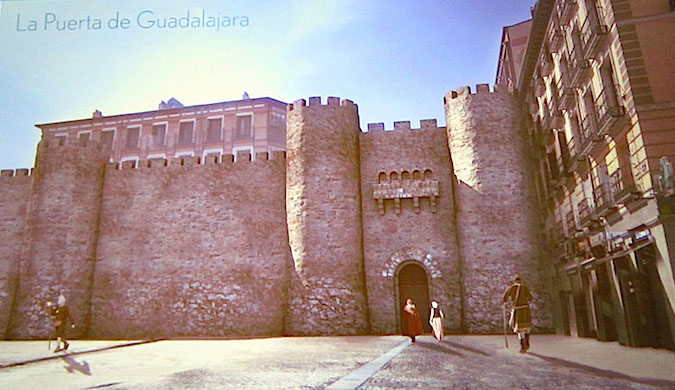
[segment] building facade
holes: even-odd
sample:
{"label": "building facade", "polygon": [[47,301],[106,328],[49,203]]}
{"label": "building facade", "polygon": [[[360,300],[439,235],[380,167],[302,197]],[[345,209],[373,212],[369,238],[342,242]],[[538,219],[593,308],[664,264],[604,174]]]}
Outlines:
{"label": "building facade", "polygon": [[[466,86],[444,96],[447,127],[438,127],[436,120],[422,120],[415,130],[409,122],[396,122],[390,131],[382,123],[368,125],[367,133],[360,130],[357,104],[341,98],[299,100],[286,107],[285,153],[254,150],[254,154],[212,156],[196,141],[193,155],[177,155],[172,135],[180,137],[183,110],[197,113],[194,129],[210,129],[205,106],[175,109],[176,117],[160,118],[166,111],[39,126],[44,130],[33,170],[3,170],[0,179],[0,238],[0,325],[5,339],[47,338],[51,327],[43,304],[62,292],[68,297],[79,337],[100,338],[260,335],[385,334],[400,332],[403,302],[412,297],[425,320],[431,298],[444,308],[448,333],[498,333],[502,331],[501,295],[515,273],[521,274],[537,296],[533,306],[535,331],[553,330],[546,286],[552,282],[541,277],[539,245],[530,164],[526,157],[517,96],[509,87],[480,85],[473,92]],[[146,152],[143,139],[151,143],[156,121],[167,119],[166,158]],[[118,132],[138,128],[140,156],[125,152],[126,138],[113,138],[112,146],[102,135],[114,123]],[[59,138],[58,128],[68,125],[67,139]],[[228,150],[228,135],[223,136],[223,150]]]}
{"label": "building facade", "polygon": [[558,332],[605,340],[617,340],[626,345],[675,349],[675,206],[672,162],[675,158],[675,80],[672,76],[675,65],[675,42],[670,37],[675,35],[675,5],[672,1],[598,0],[551,0],[538,2],[533,12],[532,28],[518,86],[535,166],[537,200],[544,217],[542,240],[547,242],[550,251],[549,266],[555,272],[554,317]]}
{"label": "building facade", "polygon": [[105,116],[98,109],[93,113],[92,118],[36,125],[42,130],[43,139],[61,143],[75,139],[79,142],[85,143],[90,140],[98,141],[109,150],[111,162],[139,161],[156,158],[193,157],[220,159],[223,154],[241,155],[248,154],[255,158],[256,153],[279,151],[285,150],[285,111],[286,103],[266,97],[250,99],[246,95],[245,99],[185,107],[177,99],[173,98],[159,104],[158,110],[118,115]]}

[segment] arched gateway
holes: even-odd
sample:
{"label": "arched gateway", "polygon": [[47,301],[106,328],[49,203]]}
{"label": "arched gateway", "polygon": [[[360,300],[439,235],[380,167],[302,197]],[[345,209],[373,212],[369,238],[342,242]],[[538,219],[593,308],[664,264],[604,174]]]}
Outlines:
{"label": "arched gateway", "polygon": [[399,331],[403,330],[404,313],[402,309],[405,304],[407,298],[411,298],[417,307],[425,332],[431,331],[428,323],[429,309],[429,287],[427,271],[422,264],[416,261],[408,261],[400,264],[396,271],[395,280],[395,292],[396,298],[395,300],[398,304],[397,310],[399,319],[398,326]]}

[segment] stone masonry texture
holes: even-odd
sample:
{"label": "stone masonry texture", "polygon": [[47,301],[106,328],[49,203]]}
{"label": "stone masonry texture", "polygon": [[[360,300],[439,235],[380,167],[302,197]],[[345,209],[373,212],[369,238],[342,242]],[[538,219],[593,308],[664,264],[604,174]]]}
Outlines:
{"label": "stone masonry texture", "polygon": [[367,332],[366,302],[363,263],[359,153],[359,124],[357,107],[351,101],[328,97],[328,103],[322,106],[320,98],[309,98],[309,106],[302,100],[290,105],[287,111],[287,185],[286,190],[288,233],[294,264],[300,283],[295,283],[289,308],[291,320],[289,330],[295,334],[356,334]]}
{"label": "stone masonry texture", "polygon": [[545,312],[547,307],[537,267],[536,218],[530,193],[523,139],[519,126],[519,109],[513,93],[501,87],[491,93],[488,85],[478,85],[476,93],[472,94],[468,86],[447,94],[445,100],[448,144],[452,157],[456,177],[457,218],[461,254],[464,291],[463,297],[465,329],[472,333],[495,333],[502,325],[494,319],[501,318],[501,300],[505,285],[510,283],[514,275],[520,274],[538,299],[533,306],[534,317],[533,327],[550,328],[550,316]]}
{"label": "stone masonry texture", "polygon": [[[384,131],[384,124],[370,125],[369,132],[361,134],[361,185],[364,196],[363,211],[365,265],[370,316],[373,331],[377,333],[395,333],[396,329],[400,308],[394,294],[396,269],[405,261],[427,262],[430,299],[438,300],[446,315],[445,326],[453,333],[461,332],[461,298],[459,256],[457,249],[452,185],[453,179],[451,163],[444,129],[436,127],[436,121],[424,121],[421,129],[410,129],[410,122],[397,122],[393,131]],[[395,199],[384,200],[384,214],[380,213],[373,194],[381,175],[386,175],[384,181],[396,188],[407,187],[407,183],[432,180],[439,182],[439,196],[433,209],[430,198],[420,198],[417,210],[413,198],[400,199],[400,213],[396,212]],[[390,179],[393,172],[395,179]]]}
{"label": "stone masonry texture", "polygon": [[78,323],[78,334],[86,334],[88,322],[93,273],[96,261],[96,248],[104,169],[107,156],[98,144],[81,145],[77,143],[62,145],[41,142],[38,150],[21,251],[19,258],[19,280],[8,332],[9,338],[32,338],[49,336],[50,323],[46,315],[45,301],[55,301],[60,292],[66,296],[71,313]]}
{"label": "stone masonry texture", "polygon": [[19,262],[15,260],[19,258],[23,239],[23,229],[28,207],[28,200],[30,195],[32,179],[28,174],[28,170],[4,170],[0,176],[0,309],[0,334],[5,334],[7,328],[19,270]]}
{"label": "stone masonry texture", "polygon": [[445,96],[447,128],[438,127],[435,120],[420,120],[420,128],[411,129],[410,122],[395,122],[392,130],[385,131],[383,124],[369,124],[367,132],[360,130],[358,108],[352,101],[336,98],[299,100],[287,107],[287,152],[258,153],[253,162],[249,156],[200,159],[191,157],[109,163],[110,155],[97,142],[51,145],[45,140],[38,147],[35,170],[2,171],[0,178],[0,323],[5,339],[46,338],[53,332],[44,305],[64,293],[78,327],[73,337],[106,338],[202,337],[393,333],[400,332],[401,270],[411,263],[423,271],[422,288],[445,309],[447,333],[496,333],[502,331],[501,295],[515,273],[521,273],[537,299],[532,311],[536,330],[550,330],[550,316],[539,269],[536,223],[519,125],[519,113],[511,92],[480,85],[473,95],[467,86]]}

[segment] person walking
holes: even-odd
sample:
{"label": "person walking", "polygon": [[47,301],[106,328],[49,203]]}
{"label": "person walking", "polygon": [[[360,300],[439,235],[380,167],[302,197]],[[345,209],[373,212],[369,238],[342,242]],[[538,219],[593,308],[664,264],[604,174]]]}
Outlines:
{"label": "person walking", "polygon": [[443,324],[444,314],[436,300],[432,300],[431,305],[431,310],[429,318],[430,318],[429,322],[432,328],[432,333],[434,337],[440,341],[444,338],[444,333]]}
{"label": "person walking", "polygon": [[513,330],[518,336],[520,342],[521,348],[519,352],[523,353],[530,349],[530,344],[529,340],[531,325],[531,315],[529,303],[533,298],[528,287],[522,284],[520,276],[515,275],[513,284],[508,287],[503,296],[503,302],[505,306],[509,301],[511,304],[511,315],[509,323]]}
{"label": "person walking", "polygon": [[[75,324],[71,316],[68,308],[66,304],[66,298],[62,293],[57,300],[57,304],[55,305],[51,302],[46,302],[49,309],[49,313],[52,318],[57,339],[57,344],[54,353],[67,350],[69,346],[69,344],[66,339],[66,330],[69,321],[71,325],[71,328],[75,328]],[[64,347],[60,347],[62,343]]]}
{"label": "person walking", "polygon": [[403,335],[409,337],[413,343],[416,341],[416,336],[417,336],[423,333],[423,331],[418,311],[415,304],[413,302],[409,297],[406,301],[406,304],[403,309],[405,316],[405,327]]}

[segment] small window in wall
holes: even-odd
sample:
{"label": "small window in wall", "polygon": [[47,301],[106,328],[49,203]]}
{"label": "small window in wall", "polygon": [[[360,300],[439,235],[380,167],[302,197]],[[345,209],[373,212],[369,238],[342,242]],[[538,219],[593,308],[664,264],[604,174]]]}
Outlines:
{"label": "small window in wall", "polygon": [[237,139],[248,138],[252,138],[252,115],[241,115],[237,117],[236,129],[235,133]]}
{"label": "small window in wall", "polygon": [[131,127],[127,128],[126,136],[125,147],[126,150],[137,149],[139,144],[140,127]]}
{"label": "small window in wall", "polygon": [[112,149],[113,142],[114,136],[114,130],[103,130],[102,133],[101,138],[101,142],[105,149],[108,150]]}
{"label": "small window in wall", "polygon": [[194,121],[188,121],[182,122],[180,124],[178,142],[181,145],[192,144],[193,140]]}
{"label": "small window in wall", "polygon": [[237,148],[233,148],[232,153],[234,156],[234,160],[237,161],[245,161],[250,159],[251,161],[255,160],[255,155],[253,151],[253,147],[235,147]]}
{"label": "small window in wall", "polygon": [[58,135],[53,138],[55,145],[62,146],[60,145],[65,145],[67,137],[67,135]]}
{"label": "small window in wall", "polygon": [[166,131],[166,124],[155,124],[152,128],[152,145],[156,147],[163,146],[165,145]]}
{"label": "small window in wall", "polygon": [[87,144],[89,142],[90,138],[90,133],[88,132],[85,132],[78,134],[78,140],[80,145],[83,146]]}
{"label": "small window in wall", "polygon": [[211,142],[221,141],[222,118],[212,118],[208,120],[207,134],[206,141]]}

